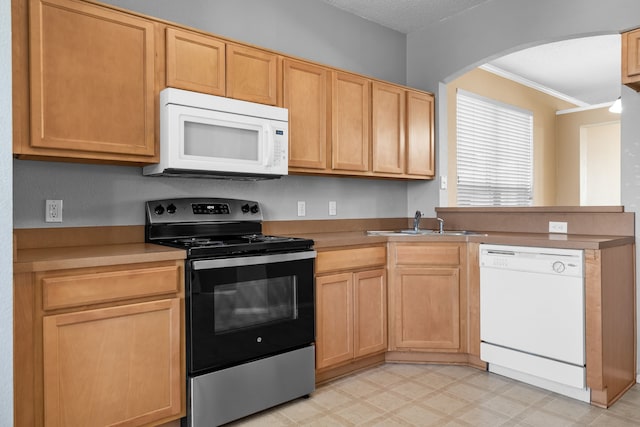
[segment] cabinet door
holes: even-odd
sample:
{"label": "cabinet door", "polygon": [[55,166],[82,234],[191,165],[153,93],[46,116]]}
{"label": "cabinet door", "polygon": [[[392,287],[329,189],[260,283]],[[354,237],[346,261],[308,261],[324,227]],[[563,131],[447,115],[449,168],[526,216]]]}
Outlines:
{"label": "cabinet door", "polygon": [[434,134],[433,128],[434,112],[434,101],[431,95],[411,91],[407,91],[407,118],[406,141],[406,173],[410,175],[417,175],[427,177],[434,177],[435,171]]}
{"label": "cabinet door", "polygon": [[405,92],[402,88],[378,82],[373,82],[372,89],[372,120],[373,172],[396,174],[403,174],[405,167]]}
{"label": "cabinet door", "polygon": [[225,43],[214,38],[174,28],[166,28],[166,72],[167,86],[221,96],[225,96]]}
{"label": "cabinet door", "polygon": [[30,31],[31,147],[24,154],[33,154],[65,157],[152,162],[155,154],[154,126],[155,108],[154,86],[155,60],[154,24],[147,20],[88,3],[66,0],[30,0]]}
{"label": "cabinet door", "polygon": [[334,72],[332,86],[332,169],[350,171],[368,171],[370,167],[369,153],[370,139],[369,135],[370,124],[369,120],[370,114],[370,81],[362,77],[345,73]]}
{"label": "cabinet door", "polygon": [[636,30],[622,34],[621,42],[622,46],[622,83],[628,85],[636,90],[640,90],[640,30]]}
{"label": "cabinet door", "polygon": [[226,88],[226,95],[231,98],[271,105],[277,105],[277,68],[278,55],[261,50],[227,43],[226,56],[227,63]]}
{"label": "cabinet door", "polygon": [[283,96],[284,107],[289,109],[289,167],[322,171],[327,170],[328,143],[330,124],[330,96],[329,71],[325,68],[294,60],[287,59],[283,60],[284,85]]}
{"label": "cabinet door", "polygon": [[453,350],[460,348],[460,322],[459,309],[460,291],[459,268],[417,268],[415,269],[396,269],[394,278],[395,306],[395,346],[399,349]]}
{"label": "cabinet door", "polygon": [[354,356],[357,357],[387,350],[387,306],[386,277],[384,269],[360,272],[354,274],[355,301],[354,306],[355,331],[354,342]]}
{"label": "cabinet door", "polygon": [[352,359],[354,355],[353,334],[353,273],[343,273],[318,277],[316,281],[316,291],[317,313],[316,349],[317,355],[315,368],[320,369]]}
{"label": "cabinet door", "polygon": [[131,426],[143,425],[181,412],[181,385],[180,300],[178,298],[43,317],[44,403],[46,426],[91,425],[104,425],[125,424]]}

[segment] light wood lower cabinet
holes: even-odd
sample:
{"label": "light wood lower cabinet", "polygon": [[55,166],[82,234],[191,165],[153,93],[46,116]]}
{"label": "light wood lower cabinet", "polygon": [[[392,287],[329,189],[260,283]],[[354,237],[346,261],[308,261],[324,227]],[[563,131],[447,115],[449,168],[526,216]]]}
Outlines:
{"label": "light wood lower cabinet", "polygon": [[385,246],[347,249],[319,252],[316,270],[316,310],[316,369],[320,373],[319,378],[326,379],[332,375],[324,373],[328,370],[371,355],[384,353],[387,348],[387,303],[385,262],[386,256]]}
{"label": "light wood lower cabinet", "polygon": [[181,409],[180,392],[181,386],[180,351],[176,346],[180,341],[180,298],[162,300],[48,316],[43,318],[44,410],[45,426],[85,425],[110,425],[117,424],[140,425],[159,419],[179,414]]}
{"label": "light wood lower cabinet", "polygon": [[444,352],[460,353],[466,351],[465,339],[466,335],[466,244],[448,243],[390,243],[389,286],[389,311],[390,329],[389,346],[390,350],[400,352],[405,351]]}
{"label": "light wood lower cabinet", "polygon": [[445,349],[457,351],[460,346],[460,309],[459,305],[460,283],[458,268],[401,268],[395,270],[393,277],[395,313],[394,342],[394,349],[417,349],[438,350]]}
{"label": "light wood lower cabinet", "polygon": [[591,389],[591,404],[608,408],[636,383],[636,290],[634,273],[635,245],[625,245],[597,250],[584,250],[585,255],[586,353],[587,386]]}
{"label": "light wood lower cabinet", "polygon": [[121,266],[97,267],[16,274],[14,278],[14,314],[15,380],[15,426],[119,425],[136,426],[162,423],[181,418],[185,413],[185,374],[183,262],[179,260]]}

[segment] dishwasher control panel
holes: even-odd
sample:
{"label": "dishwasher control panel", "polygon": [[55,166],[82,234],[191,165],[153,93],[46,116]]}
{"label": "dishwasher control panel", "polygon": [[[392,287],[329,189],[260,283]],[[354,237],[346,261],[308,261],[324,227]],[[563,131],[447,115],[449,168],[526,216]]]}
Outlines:
{"label": "dishwasher control panel", "polygon": [[531,272],[533,273],[552,274],[582,277],[584,272],[583,250],[536,247],[515,246],[480,244],[480,267]]}

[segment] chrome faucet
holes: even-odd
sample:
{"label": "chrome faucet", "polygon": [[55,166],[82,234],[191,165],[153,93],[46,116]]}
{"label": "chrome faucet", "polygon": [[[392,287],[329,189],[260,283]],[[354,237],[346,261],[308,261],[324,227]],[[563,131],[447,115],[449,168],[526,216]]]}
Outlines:
{"label": "chrome faucet", "polygon": [[418,209],[415,213],[414,220],[414,231],[417,232],[419,231],[419,226],[420,220],[422,216],[422,212],[419,210]]}
{"label": "chrome faucet", "polygon": [[436,219],[438,222],[438,233],[443,234],[444,232],[444,219],[437,217]]}

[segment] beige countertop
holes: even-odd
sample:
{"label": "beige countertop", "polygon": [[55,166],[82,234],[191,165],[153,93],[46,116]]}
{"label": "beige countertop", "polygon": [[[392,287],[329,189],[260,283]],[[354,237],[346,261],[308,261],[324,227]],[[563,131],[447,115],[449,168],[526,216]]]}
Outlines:
{"label": "beige countertop", "polygon": [[[389,242],[467,242],[577,249],[600,249],[634,243],[635,238],[631,236],[600,236],[560,234],[491,232],[471,235],[449,235],[445,236],[429,235],[388,236],[380,235],[368,235],[366,231],[350,231],[346,232],[329,232],[301,234],[295,236],[313,239],[315,249],[320,250],[343,247],[382,244]],[[124,243],[118,244],[83,245],[63,247],[18,249],[15,254],[13,267],[15,273],[46,271],[74,268],[81,268],[186,259],[186,251],[154,244],[140,243]]]}
{"label": "beige countertop", "polygon": [[15,273],[46,271],[65,269],[117,265],[185,259],[187,251],[158,245],[142,243],[129,243],[125,244],[90,245],[82,246],[23,249],[16,251],[13,267]]}
{"label": "beige countertop", "polygon": [[427,235],[387,236],[369,235],[364,231],[354,231],[352,232],[339,232],[304,234],[296,235],[300,237],[306,237],[314,240],[316,249],[320,250],[340,247],[392,242],[468,242],[526,246],[533,246],[576,249],[600,249],[634,243],[635,239],[629,236],[599,236],[562,234],[522,233],[506,233],[492,232],[469,235],[449,235],[445,236]]}

